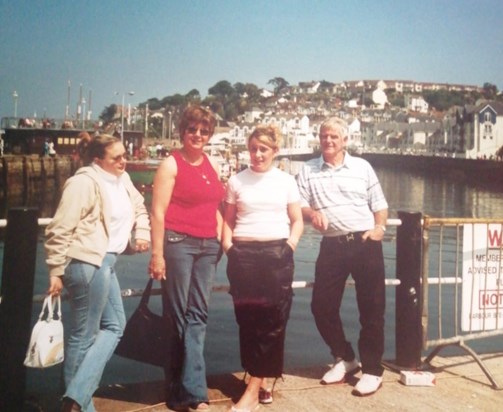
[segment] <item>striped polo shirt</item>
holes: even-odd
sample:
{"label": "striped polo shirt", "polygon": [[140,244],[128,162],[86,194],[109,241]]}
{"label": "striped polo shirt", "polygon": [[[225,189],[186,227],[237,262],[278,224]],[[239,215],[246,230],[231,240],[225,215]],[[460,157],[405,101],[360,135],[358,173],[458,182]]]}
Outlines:
{"label": "striped polo shirt", "polygon": [[372,230],[375,225],[373,213],[388,208],[387,202],[377,177],[371,165],[364,159],[351,156],[346,151],[343,164],[336,167],[325,162],[322,157],[310,160],[305,163],[297,177],[297,181],[301,197],[301,207],[310,207],[316,211],[321,211],[328,219],[328,228],[322,235],[327,236],[339,236],[350,232]]}

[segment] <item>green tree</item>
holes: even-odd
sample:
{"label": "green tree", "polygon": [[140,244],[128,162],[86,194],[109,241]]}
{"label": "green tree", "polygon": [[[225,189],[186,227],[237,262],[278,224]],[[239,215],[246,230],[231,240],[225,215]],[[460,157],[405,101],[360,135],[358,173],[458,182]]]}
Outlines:
{"label": "green tree", "polygon": [[166,97],[161,100],[160,105],[161,108],[165,108],[168,106],[181,107],[185,106],[187,100],[186,96],[184,96],[180,94],[174,94],[176,95],[168,96]]}
{"label": "green tree", "polygon": [[114,120],[118,108],[116,104],[112,104],[104,108],[102,112],[99,116],[100,121],[101,120],[106,124],[107,124]]}
{"label": "green tree", "polygon": [[440,111],[444,111],[454,106],[463,106],[467,99],[466,95],[464,93],[456,91],[440,90],[436,91],[424,91],[423,94],[424,99],[426,100],[430,107]]}
{"label": "green tree", "polygon": [[273,85],[274,89],[274,94],[277,95],[289,86],[289,85],[288,81],[281,77],[276,77],[268,81],[268,85],[269,84]]}
{"label": "green tree", "polygon": [[213,96],[223,101],[224,100],[230,97],[236,93],[235,89],[232,86],[229,81],[224,80],[217,82],[215,85],[208,89],[208,93]]}
{"label": "green tree", "polygon": [[498,94],[498,90],[496,85],[486,82],[483,86],[483,94],[486,99],[490,100],[494,100]]}
{"label": "green tree", "polygon": [[202,98],[201,97],[199,92],[197,89],[193,89],[187,93],[186,96],[187,100],[191,102],[198,101]]}

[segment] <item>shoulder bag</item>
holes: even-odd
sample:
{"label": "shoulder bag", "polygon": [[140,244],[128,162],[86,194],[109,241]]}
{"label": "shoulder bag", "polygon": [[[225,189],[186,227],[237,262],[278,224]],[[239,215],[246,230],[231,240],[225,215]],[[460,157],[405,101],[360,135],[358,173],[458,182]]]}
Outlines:
{"label": "shoulder bag", "polygon": [[168,367],[171,356],[171,350],[175,337],[175,331],[170,317],[166,315],[159,315],[150,311],[148,304],[152,288],[153,279],[149,279],[143,294],[139,305],[127,322],[123,335],[115,351],[116,355],[144,363],[162,367]]}
{"label": "shoulder bag", "polygon": [[[29,345],[24,363],[25,366],[35,368],[46,368],[63,362],[64,358],[64,334],[61,311],[61,299],[58,295],[53,302],[52,296],[48,295],[45,299],[37,322],[33,328]],[[58,310],[55,311],[56,305]]]}

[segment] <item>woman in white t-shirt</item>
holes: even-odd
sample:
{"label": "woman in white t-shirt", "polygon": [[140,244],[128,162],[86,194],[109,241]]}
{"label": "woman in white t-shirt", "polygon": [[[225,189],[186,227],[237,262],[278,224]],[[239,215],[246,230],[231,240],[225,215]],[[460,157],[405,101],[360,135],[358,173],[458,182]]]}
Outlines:
{"label": "woman in white t-shirt", "polygon": [[228,257],[227,273],[234,304],[236,319],[239,326],[241,364],[250,377],[246,390],[238,402],[231,408],[231,412],[245,412],[254,410],[260,403],[272,403],[272,394],[267,388],[266,377],[280,378],[283,371],[284,343],[286,326],[291,306],[293,292],[291,287],[294,271],[293,254],[303,230],[303,220],[300,205],[300,197],[294,177],[280,170],[272,164],[279,147],[281,138],[276,128],[269,126],[257,126],[248,139],[251,167],[231,177],[227,185],[226,206],[222,239],[222,246]]}

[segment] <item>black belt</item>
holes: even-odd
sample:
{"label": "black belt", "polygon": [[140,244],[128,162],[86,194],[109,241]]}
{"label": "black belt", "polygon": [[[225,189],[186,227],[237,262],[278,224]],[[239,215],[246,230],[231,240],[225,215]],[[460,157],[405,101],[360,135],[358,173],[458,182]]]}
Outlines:
{"label": "black belt", "polygon": [[325,239],[342,244],[350,243],[353,242],[357,241],[361,241],[363,233],[366,233],[363,231],[360,231],[356,232],[351,232],[346,234],[333,237],[325,237]]}

